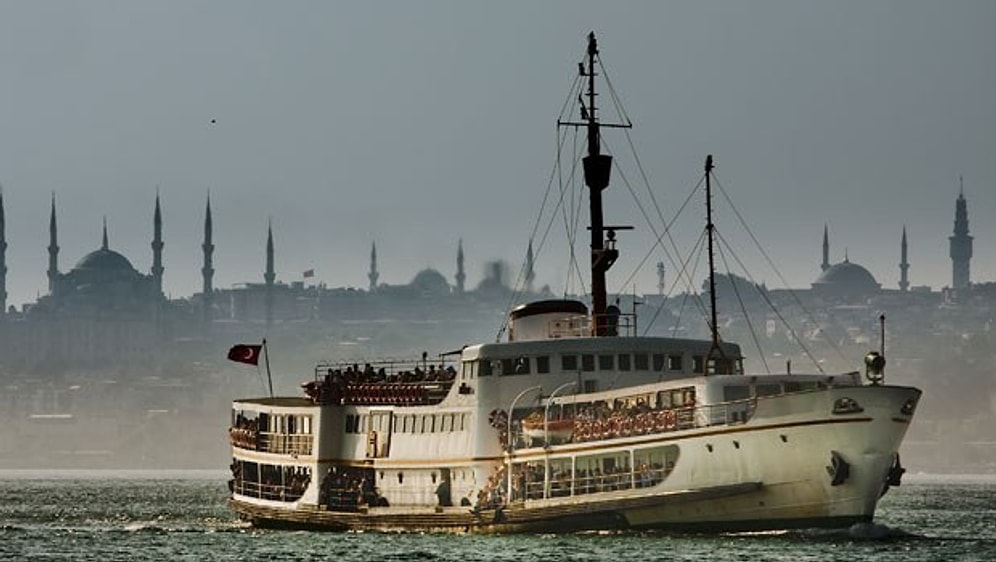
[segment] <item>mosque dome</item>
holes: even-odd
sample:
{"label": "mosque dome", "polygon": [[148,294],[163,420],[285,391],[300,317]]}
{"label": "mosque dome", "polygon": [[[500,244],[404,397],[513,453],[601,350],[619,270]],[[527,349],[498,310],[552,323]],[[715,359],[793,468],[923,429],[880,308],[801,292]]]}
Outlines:
{"label": "mosque dome", "polygon": [[826,291],[836,294],[868,294],[876,292],[880,289],[880,285],[866,268],[858,264],[846,260],[833,265],[824,271],[813,284],[813,289]]}
{"label": "mosque dome", "polygon": [[127,258],[121,254],[112,250],[105,248],[101,248],[88,254],[78,261],[74,269],[75,270],[97,271],[105,273],[133,273],[135,269]]}
{"label": "mosque dome", "polygon": [[450,293],[450,287],[445,277],[435,269],[428,268],[417,273],[409,285],[413,289],[419,293],[425,295],[442,295]]}

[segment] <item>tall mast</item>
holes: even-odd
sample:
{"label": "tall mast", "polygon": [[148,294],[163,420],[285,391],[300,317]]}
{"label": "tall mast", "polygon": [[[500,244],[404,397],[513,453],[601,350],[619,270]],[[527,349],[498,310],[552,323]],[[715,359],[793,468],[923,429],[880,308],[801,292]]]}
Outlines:
{"label": "tall mast", "polygon": [[580,75],[587,78],[587,91],[579,95],[581,122],[558,121],[558,126],[585,127],[587,135],[587,155],[582,159],[585,181],[589,191],[591,252],[592,333],[596,336],[615,335],[614,320],[607,315],[607,295],[605,274],[618,257],[618,251],[615,247],[615,231],[633,229],[629,226],[608,226],[604,225],[601,192],[608,187],[613,157],[600,153],[600,131],[602,127],[631,128],[631,123],[621,124],[601,124],[597,118],[595,79],[596,73],[595,68],[598,49],[594,33],[589,33],[585,62],[578,63]]}
{"label": "tall mast", "polygon": [[707,155],[704,166],[706,190],[707,225],[708,258],[709,268],[710,320],[711,345],[707,360],[713,365],[712,372],[718,374],[727,374],[732,372],[732,366],[726,357],[720,344],[716,296],[714,249],[714,226],[712,212],[711,172],[714,166],[712,155]]}
{"label": "tall mast", "polygon": [[595,320],[593,328],[596,336],[607,335],[606,314],[607,303],[606,273],[618,256],[618,252],[613,246],[606,250],[604,242],[604,224],[602,202],[602,192],[609,184],[612,160],[612,156],[600,154],[600,125],[597,119],[597,112],[595,84],[595,62],[598,50],[594,33],[590,33],[588,38],[587,57],[587,112],[582,105],[582,118],[586,122],[588,154],[583,160],[585,182],[589,189],[589,195],[591,242],[591,267],[592,315]]}

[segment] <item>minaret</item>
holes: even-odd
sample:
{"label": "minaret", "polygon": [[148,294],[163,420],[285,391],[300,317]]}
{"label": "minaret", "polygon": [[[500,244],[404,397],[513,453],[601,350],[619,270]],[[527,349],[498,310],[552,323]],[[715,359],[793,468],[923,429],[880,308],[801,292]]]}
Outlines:
{"label": "minaret", "polygon": [[51,203],[50,223],[49,227],[50,233],[50,243],[48,247],[49,259],[49,265],[47,273],[49,282],[49,293],[54,294],[57,280],[59,275],[58,266],[58,257],[59,247],[57,243],[56,208],[55,207],[55,196],[53,191]]}
{"label": "minaret", "polygon": [[662,261],[657,263],[657,273],[658,281],[657,286],[659,295],[663,295],[666,289],[665,276],[665,265]]}
{"label": "minaret", "polygon": [[266,271],[264,275],[265,286],[265,304],[266,324],[268,328],[273,325],[273,290],[275,277],[274,266],[274,249],[272,231],[272,223],[268,224],[268,231],[266,247]]}
{"label": "minaret", "polygon": [[104,216],[103,219],[102,240],[101,249],[107,251],[105,250],[109,250],[106,216]]}
{"label": "minaret", "polygon": [[464,253],[462,245],[462,239],[459,239],[458,243],[457,262],[457,271],[455,276],[457,293],[462,294],[465,290],[465,283],[466,277],[464,265]]}
{"label": "minaret", "polygon": [[3,203],[3,196],[2,185],[0,185],[0,317],[4,316],[6,312],[6,301],[8,294],[6,290],[6,277],[7,271],[5,254],[7,247],[5,236],[5,215]]}
{"label": "minaret", "polygon": [[157,189],[154,212],[154,231],[153,240],[151,246],[153,253],[153,261],[151,271],[153,279],[155,293],[154,298],[158,301],[162,295],[162,282],[164,269],[162,265],[162,250],[164,246],[162,239],[162,220],[159,193]]}
{"label": "minaret", "polygon": [[379,274],[377,268],[377,255],[375,242],[372,242],[372,246],[370,256],[370,269],[368,273],[369,287],[369,291],[372,292],[376,290],[379,277]]}
{"label": "minaret", "polygon": [[825,224],[824,228],[822,253],[823,259],[821,266],[821,271],[825,271],[830,268],[829,257],[829,247],[828,228],[826,224]]}
{"label": "minaret", "polygon": [[899,287],[902,292],[907,292],[909,287],[908,274],[909,265],[908,260],[908,253],[906,229],[904,225],[903,229],[901,243],[901,261],[899,265],[900,271],[900,276]]}
{"label": "minaret", "polygon": [[956,211],[953,234],[949,239],[950,256],[952,261],[952,288],[957,289],[969,288],[970,283],[970,261],[973,251],[973,237],[969,235],[969,226],[967,212],[967,203],[964,197],[962,180],[959,176],[960,190],[956,203]]}
{"label": "minaret", "polygon": [[534,255],[531,239],[528,244],[526,259],[526,267],[525,276],[526,290],[531,293],[533,290],[533,283],[535,278],[534,263]]}
{"label": "minaret", "polygon": [[206,210],[204,226],[204,237],[202,246],[203,254],[203,258],[202,277],[203,281],[202,288],[202,317],[205,328],[209,326],[212,320],[213,290],[213,276],[214,272],[213,263],[213,252],[215,248],[212,238],[213,230],[212,218],[210,200],[210,195],[208,194],[206,206]]}

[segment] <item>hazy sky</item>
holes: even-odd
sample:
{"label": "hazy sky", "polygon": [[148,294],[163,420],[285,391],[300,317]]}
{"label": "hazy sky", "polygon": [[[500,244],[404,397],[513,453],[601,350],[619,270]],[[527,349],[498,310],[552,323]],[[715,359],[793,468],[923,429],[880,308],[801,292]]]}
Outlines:
{"label": "hazy sky", "polygon": [[[48,205],[53,191],[57,198],[62,272],[100,244],[101,217],[107,216],[111,248],[125,254],[142,273],[151,267],[152,210],[157,186],[164,210],[165,291],[177,298],[199,290],[204,202],[209,189],[214,210],[216,287],[262,279],[266,222],[273,219],[279,280],[294,281],[309,267],[329,286],[365,286],[370,243],[377,241],[382,283],[405,283],[421,268],[433,266],[452,279],[457,239],[463,238],[470,285],[478,283],[486,259],[520,260],[555,158],[555,120],[570,89],[589,29],[597,32],[611,78],[636,126],[632,137],[667,217],[695,183],[705,153],[714,153],[720,179],[793,287],[807,287],[818,274],[823,223],[830,225],[833,262],[845,256],[864,265],[887,287],[897,286],[900,230],[908,226],[912,284],[950,285],[949,246],[959,175],[963,175],[975,248],[972,280],[996,280],[996,1],[924,2],[907,0],[890,2],[254,2],[7,1],[0,3],[0,176],[7,215],[8,302],[19,305],[46,291]],[[612,272],[610,291],[630,273],[653,239],[639,218],[610,202],[608,222],[638,225],[619,239],[627,253]],[[537,282],[561,291],[567,275],[564,258],[537,263]],[[649,266],[636,282],[640,292],[655,291],[655,272]],[[617,181],[605,197],[629,198]],[[778,287],[771,273],[754,274]]]}

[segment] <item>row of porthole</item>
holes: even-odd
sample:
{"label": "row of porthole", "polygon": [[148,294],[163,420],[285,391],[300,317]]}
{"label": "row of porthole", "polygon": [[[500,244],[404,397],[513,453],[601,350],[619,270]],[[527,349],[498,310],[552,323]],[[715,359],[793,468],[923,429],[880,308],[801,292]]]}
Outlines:
{"label": "row of porthole", "polygon": [[[706,447],[709,453],[713,452],[714,446],[710,443],[706,443]],[[787,443],[788,439],[786,434],[780,434],[780,438],[783,443]],[[740,442],[734,439],[732,442],[736,449],[740,449]]]}
{"label": "row of porthole", "polygon": [[[430,473],[432,484],[436,484],[438,479],[438,474],[434,471]],[[398,483],[403,485],[404,476],[404,472],[397,472]],[[467,476],[466,471],[461,471],[459,472],[461,480],[466,480]],[[379,475],[379,479],[383,481],[385,478],[385,472],[380,470]]]}

